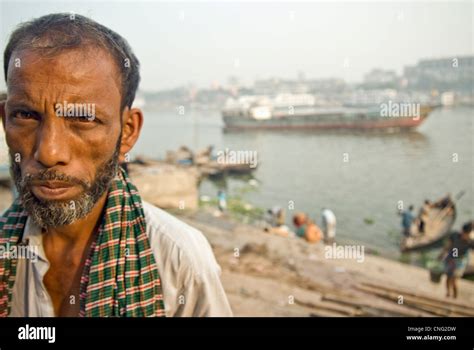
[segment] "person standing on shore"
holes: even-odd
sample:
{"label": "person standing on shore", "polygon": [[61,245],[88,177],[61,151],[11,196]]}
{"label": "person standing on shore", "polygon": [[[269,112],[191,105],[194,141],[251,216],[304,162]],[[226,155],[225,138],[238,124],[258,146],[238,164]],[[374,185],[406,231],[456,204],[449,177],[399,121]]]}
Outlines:
{"label": "person standing on shore", "polygon": [[284,209],[278,206],[275,206],[270,209],[268,209],[267,214],[267,221],[270,225],[272,227],[279,227],[284,225],[285,223],[285,214]]}
{"label": "person standing on shore", "polygon": [[323,208],[322,213],[322,219],[324,238],[325,243],[330,244],[334,243],[336,232],[336,217],[334,213],[334,212],[329,209],[325,208]]}
{"label": "person standing on shore", "polygon": [[227,204],[226,193],[222,190],[218,190],[218,195],[217,193],[218,201],[218,208],[221,213],[222,213],[226,210],[227,206]]}
{"label": "person standing on shore", "polygon": [[425,233],[426,223],[428,221],[429,215],[429,210],[431,209],[431,205],[430,201],[426,199],[422,207],[420,208],[418,220],[418,231],[421,235]]}
{"label": "person standing on shore", "polygon": [[408,209],[400,213],[402,217],[402,223],[403,233],[405,237],[409,237],[411,234],[411,226],[414,220],[413,209],[414,209],[413,205],[410,205]]}
{"label": "person standing on shore", "polygon": [[445,272],[447,276],[446,286],[447,292],[446,296],[456,298],[458,290],[457,287],[457,279],[462,277],[467,266],[469,257],[469,252],[474,246],[474,241],[470,240],[470,235],[473,230],[473,225],[472,221],[463,225],[461,233],[456,232],[450,236],[448,244],[439,257],[440,259],[444,259]]}

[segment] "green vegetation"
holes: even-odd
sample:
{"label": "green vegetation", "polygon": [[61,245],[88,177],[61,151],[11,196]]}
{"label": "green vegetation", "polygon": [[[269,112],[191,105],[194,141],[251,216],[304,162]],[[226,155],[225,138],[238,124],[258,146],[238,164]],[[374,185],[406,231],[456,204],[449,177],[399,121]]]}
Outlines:
{"label": "green vegetation", "polygon": [[370,218],[364,218],[364,223],[368,225],[370,225],[374,224],[374,220]]}
{"label": "green vegetation", "polygon": [[[235,193],[231,194],[228,193],[227,200],[227,208],[226,212],[232,217],[239,221],[247,223],[262,219],[264,213],[264,209],[255,206],[245,201],[242,197],[246,194],[256,190],[253,186],[247,184],[234,190]],[[201,197],[199,200],[199,206],[203,208],[218,208],[218,199],[214,197],[202,202]]]}

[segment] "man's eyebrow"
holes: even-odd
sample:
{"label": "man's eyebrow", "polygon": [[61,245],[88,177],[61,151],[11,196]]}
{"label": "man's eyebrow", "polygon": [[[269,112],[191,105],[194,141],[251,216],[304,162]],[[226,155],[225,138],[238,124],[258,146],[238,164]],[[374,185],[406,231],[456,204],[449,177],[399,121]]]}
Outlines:
{"label": "man's eyebrow", "polygon": [[[8,106],[11,110],[11,108],[22,108],[32,110],[37,110],[34,102],[27,98],[25,99],[23,95],[22,97],[18,98],[14,98],[8,101]],[[84,104],[86,105],[90,103],[85,100],[76,98],[71,98],[71,99],[55,102],[53,104],[53,108],[58,104],[64,107],[64,101],[67,104]],[[112,118],[112,116],[103,109],[97,104],[94,103],[94,108],[96,112],[99,116],[104,116],[107,118]]]}
{"label": "man's eyebrow", "polygon": [[8,101],[7,105],[11,110],[12,106],[14,108],[21,108],[34,110],[35,108],[33,103],[27,99],[21,98],[17,99],[9,99],[6,101]]}
{"label": "man's eyebrow", "polygon": [[7,100],[20,101],[28,102],[30,104],[35,104],[35,100],[32,97],[28,90],[24,88],[25,84],[20,82],[20,83],[15,84],[9,83],[8,85]]}
{"label": "man's eyebrow", "polygon": [[[112,118],[112,115],[109,113],[104,109],[100,107],[100,105],[94,102],[88,102],[88,100],[87,99],[79,98],[75,97],[77,98],[66,99],[68,100],[59,101],[55,102],[53,107],[57,105],[58,104],[64,107],[64,103],[68,104],[83,105],[94,105],[94,109],[97,115],[100,116],[104,116],[107,118]],[[79,96],[83,96],[81,95],[76,95]]]}

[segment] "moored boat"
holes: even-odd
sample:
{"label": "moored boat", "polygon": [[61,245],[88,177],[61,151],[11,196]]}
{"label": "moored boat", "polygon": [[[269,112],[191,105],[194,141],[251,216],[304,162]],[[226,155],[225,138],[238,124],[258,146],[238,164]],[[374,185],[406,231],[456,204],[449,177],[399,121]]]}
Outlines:
{"label": "moored boat", "polygon": [[369,131],[367,130],[407,130],[415,128],[425,121],[429,114],[436,106],[422,105],[415,103],[398,103],[390,101],[369,107],[320,107],[316,106],[309,95],[305,95],[303,99],[300,95],[278,101],[278,97],[274,99],[264,96],[248,96],[228,103],[222,112],[223,119],[226,130],[265,129],[320,129],[324,130],[345,129]]}
{"label": "moored boat", "polygon": [[447,206],[441,207],[436,206],[428,209],[427,218],[425,225],[424,233],[420,233],[416,222],[413,223],[411,230],[411,235],[402,239],[400,247],[401,251],[404,252],[416,250],[433,246],[449,236],[456,217],[456,205],[451,201]]}

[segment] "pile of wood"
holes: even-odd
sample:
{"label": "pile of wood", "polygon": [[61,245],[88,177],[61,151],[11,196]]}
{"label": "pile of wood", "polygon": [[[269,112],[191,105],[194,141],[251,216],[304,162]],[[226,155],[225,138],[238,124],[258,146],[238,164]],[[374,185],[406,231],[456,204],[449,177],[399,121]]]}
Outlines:
{"label": "pile of wood", "polygon": [[307,300],[295,295],[295,303],[308,308],[312,310],[310,316],[317,316],[321,317],[328,316],[373,317],[431,317],[435,316],[446,317],[474,317],[474,306],[447,299],[440,299],[417,293],[408,292],[402,289],[387,287],[370,283],[362,283],[356,287],[361,293],[353,294],[334,290],[324,292],[319,300]]}
{"label": "pile of wood", "polygon": [[406,317],[431,317],[435,316],[446,317],[474,317],[474,306],[450,299],[444,299],[436,298],[419,293],[411,292],[401,288],[388,287],[381,285],[367,282],[363,282],[355,287],[360,293],[356,294],[335,293],[324,293],[321,298],[321,302],[303,302],[303,305],[310,307],[314,310],[313,316],[328,316],[328,312],[333,316],[360,316],[369,317],[373,316]]}
{"label": "pile of wood", "polygon": [[419,310],[425,313],[431,314],[433,316],[443,316],[447,317],[458,316],[474,316],[474,306],[451,299],[442,299],[424,295],[420,293],[412,292],[398,288],[388,287],[371,283],[363,283],[356,288],[362,291],[398,304],[408,306],[413,309]]}

